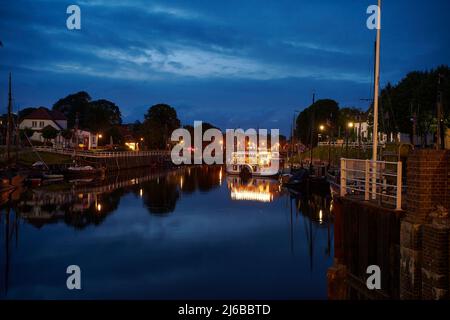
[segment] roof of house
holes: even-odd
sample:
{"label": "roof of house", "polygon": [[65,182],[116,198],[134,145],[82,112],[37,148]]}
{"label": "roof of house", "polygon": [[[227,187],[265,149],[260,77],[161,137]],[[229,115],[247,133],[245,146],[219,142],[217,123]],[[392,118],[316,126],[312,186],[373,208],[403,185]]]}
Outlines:
{"label": "roof of house", "polygon": [[58,111],[54,110],[50,110],[44,107],[39,107],[39,108],[33,111],[22,119],[23,120],[27,119],[32,120],[64,120],[68,121],[64,114]]}

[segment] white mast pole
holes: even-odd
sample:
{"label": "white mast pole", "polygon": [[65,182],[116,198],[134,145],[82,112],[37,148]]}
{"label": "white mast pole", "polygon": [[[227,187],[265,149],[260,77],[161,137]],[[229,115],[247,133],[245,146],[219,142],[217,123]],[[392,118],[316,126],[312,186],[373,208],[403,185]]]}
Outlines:
{"label": "white mast pole", "polygon": [[372,198],[375,199],[376,197],[376,187],[377,167],[376,163],[377,159],[378,139],[378,117],[379,95],[380,67],[380,51],[381,29],[381,0],[378,0],[378,11],[377,26],[376,49],[375,65],[374,98],[374,113],[373,136],[373,153],[372,158],[374,167],[373,167],[372,190]]}

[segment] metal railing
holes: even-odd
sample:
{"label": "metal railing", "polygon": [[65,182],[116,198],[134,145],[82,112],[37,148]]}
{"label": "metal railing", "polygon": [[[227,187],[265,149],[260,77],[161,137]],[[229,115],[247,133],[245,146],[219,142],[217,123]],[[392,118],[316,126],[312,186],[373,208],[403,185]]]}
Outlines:
{"label": "metal railing", "polygon": [[131,157],[154,156],[166,156],[170,155],[170,151],[97,151],[77,150],[62,148],[56,148],[44,146],[37,146],[33,149],[38,151],[54,153],[66,155],[72,155],[88,157],[95,158],[110,158]]}
{"label": "metal railing", "polygon": [[341,158],[341,165],[340,188],[340,195],[343,197],[350,193],[355,194],[364,195],[364,200],[378,200],[383,203],[394,205],[396,210],[402,210],[402,162],[373,161],[369,160],[349,159]]}
{"label": "metal railing", "polygon": [[[372,142],[348,142],[348,144],[345,142],[340,141],[338,142],[331,142],[323,141],[318,143],[318,146],[327,146],[331,145],[333,147],[344,147],[348,145],[350,147],[363,147],[370,148],[374,145],[373,144]],[[384,145],[386,143],[382,141],[381,140],[378,144],[380,145]]]}

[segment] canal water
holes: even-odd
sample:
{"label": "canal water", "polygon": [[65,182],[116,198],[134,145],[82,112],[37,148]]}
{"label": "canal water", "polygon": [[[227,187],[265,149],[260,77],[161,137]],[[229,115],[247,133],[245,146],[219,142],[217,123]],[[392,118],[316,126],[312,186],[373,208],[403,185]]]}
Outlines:
{"label": "canal water", "polygon": [[[333,263],[333,227],[329,212],[330,201],[328,197],[315,195],[305,198],[294,196],[282,188],[277,180],[255,179],[244,181],[237,177],[227,177],[222,167],[186,167],[166,172],[134,171],[108,177],[102,181],[76,181],[25,189],[16,192],[8,204],[0,209],[0,299],[327,299],[327,270]],[[75,264],[81,268],[81,290],[68,290],[66,268]]]}

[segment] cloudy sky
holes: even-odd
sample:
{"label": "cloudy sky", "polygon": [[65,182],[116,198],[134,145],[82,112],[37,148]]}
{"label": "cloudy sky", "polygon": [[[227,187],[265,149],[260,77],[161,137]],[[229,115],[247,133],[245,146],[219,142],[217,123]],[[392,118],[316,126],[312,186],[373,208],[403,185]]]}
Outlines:
{"label": "cloudy sky", "polygon": [[[73,0],[69,1],[31,0],[0,0],[0,39],[3,43],[0,53],[0,112],[5,112],[7,101],[7,73],[13,71],[14,108],[43,105],[50,107],[57,99],[84,89],[95,99],[105,98],[116,102],[121,108],[125,121],[142,120],[144,112],[153,104],[164,102],[175,107],[184,124],[199,120],[211,122],[223,128],[252,127],[280,128],[286,133],[295,110],[301,110],[310,104],[313,90],[321,98],[334,98],[342,106],[367,107],[367,103],[360,100],[371,96],[374,32],[366,28],[366,8],[376,0],[195,0],[159,1],[129,0]],[[447,16],[450,11],[450,0],[396,0],[383,2],[382,83],[399,81],[408,71],[429,69],[441,64],[450,64],[450,39]],[[81,30],[67,30],[66,25],[66,9],[72,3],[81,7]]]}

